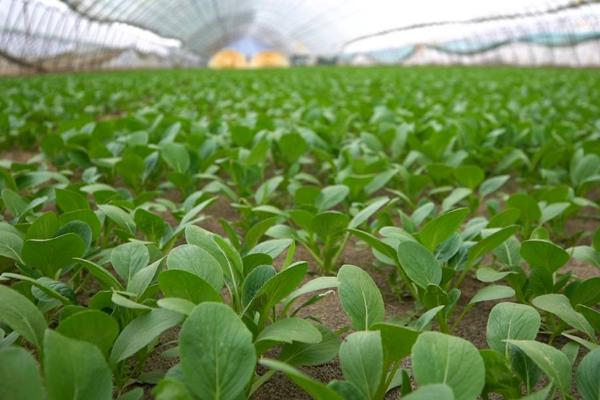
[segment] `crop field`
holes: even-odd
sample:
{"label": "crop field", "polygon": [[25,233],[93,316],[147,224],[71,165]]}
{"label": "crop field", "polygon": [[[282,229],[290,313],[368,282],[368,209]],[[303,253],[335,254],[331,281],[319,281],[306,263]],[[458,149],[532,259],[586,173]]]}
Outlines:
{"label": "crop field", "polygon": [[312,68],[252,71],[143,71],[3,78],[0,87],[0,400],[129,400],[292,399],[349,400],[600,399],[600,72],[594,70],[489,68]]}

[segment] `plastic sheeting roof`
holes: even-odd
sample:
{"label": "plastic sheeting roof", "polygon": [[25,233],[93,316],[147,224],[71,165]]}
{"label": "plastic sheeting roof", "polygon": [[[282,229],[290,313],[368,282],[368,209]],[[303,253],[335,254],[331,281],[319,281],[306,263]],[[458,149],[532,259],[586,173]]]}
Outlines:
{"label": "plastic sheeting roof", "polygon": [[292,53],[332,54],[345,50],[348,44],[363,38],[368,38],[379,32],[393,32],[397,29],[424,26],[441,22],[465,22],[517,16],[530,17],[534,15],[597,2],[597,0],[426,0],[411,1],[393,0],[170,0],[61,0],[72,9],[90,18],[106,21],[118,21],[152,31],[164,37],[179,39],[185,48],[200,54],[209,55],[218,49],[243,37],[250,37],[268,46],[276,47]]}

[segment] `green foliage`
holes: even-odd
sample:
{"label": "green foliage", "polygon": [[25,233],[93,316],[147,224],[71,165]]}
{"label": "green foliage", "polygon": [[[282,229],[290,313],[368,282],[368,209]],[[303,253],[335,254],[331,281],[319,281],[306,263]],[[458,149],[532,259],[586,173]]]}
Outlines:
{"label": "green foliage", "polygon": [[[161,71],[12,78],[0,81],[0,146],[7,151],[0,162],[0,366],[0,398],[97,398],[140,399],[148,386],[157,399],[252,398],[275,373],[283,373],[314,398],[352,400],[357,398],[456,399],[493,398],[543,399],[572,396],[571,374],[575,371],[577,396],[597,399],[600,280],[594,272],[600,265],[600,231],[597,220],[600,161],[598,110],[598,75],[591,71],[541,69],[397,68],[315,68],[261,71]],[[488,312],[485,303],[505,300],[489,311],[486,334],[487,348],[476,349],[466,340],[449,334],[482,330],[466,315]],[[300,367],[324,364],[337,357],[342,379],[325,383],[307,375]],[[165,371],[163,363],[178,359],[180,363]]]}

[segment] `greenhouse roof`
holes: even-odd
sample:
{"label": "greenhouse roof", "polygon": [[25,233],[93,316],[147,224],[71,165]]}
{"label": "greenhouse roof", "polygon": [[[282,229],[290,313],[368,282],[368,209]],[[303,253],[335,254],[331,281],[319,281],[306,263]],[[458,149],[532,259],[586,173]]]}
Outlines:
{"label": "greenhouse roof", "polygon": [[[500,19],[528,17],[573,9],[597,1],[567,0],[505,0],[501,1],[459,0],[449,1],[423,0],[412,2],[409,7],[405,2],[385,0],[295,0],[291,1],[263,0],[244,1],[224,0],[62,0],[72,9],[89,18],[102,21],[117,21],[152,31],[161,36],[180,40],[184,47],[197,53],[207,55],[222,47],[245,37],[250,37],[266,45],[283,49],[291,53],[305,53],[330,54],[343,51],[351,44],[374,37],[408,29],[449,24],[494,21]],[[385,47],[384,45],[370,44],[375,47]]]}

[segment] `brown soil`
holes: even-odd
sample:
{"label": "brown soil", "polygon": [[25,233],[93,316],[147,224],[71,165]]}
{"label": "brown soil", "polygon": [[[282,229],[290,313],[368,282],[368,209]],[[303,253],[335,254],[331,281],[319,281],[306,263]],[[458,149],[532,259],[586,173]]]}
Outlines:
{"label": "brown soil", "polygon": [[10,150],[4,151],[0,153],[0,160],[6,160],[18,163],[26,163],[34,157],[39,155],[39,152],[23,150],[19,149],[14,149]]}

